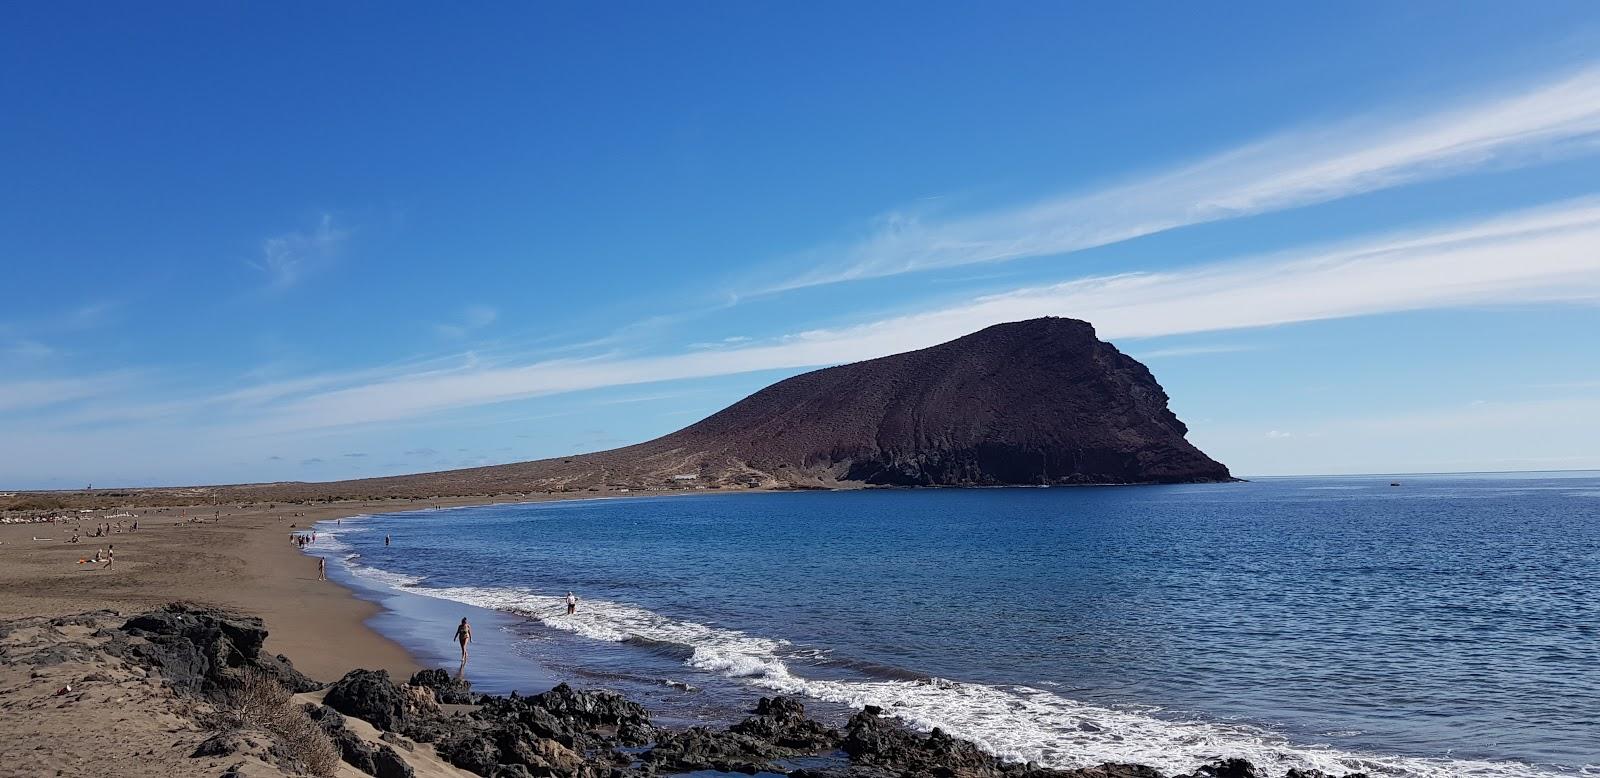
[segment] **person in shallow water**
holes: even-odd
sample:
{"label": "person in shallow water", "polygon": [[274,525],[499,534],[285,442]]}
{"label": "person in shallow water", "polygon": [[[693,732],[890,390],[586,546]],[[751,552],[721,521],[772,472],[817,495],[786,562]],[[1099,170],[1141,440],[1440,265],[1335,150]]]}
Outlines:
{"label": "person in shallow water", "polygon": [[567,615],[574,615],[578,601],[573,592],[569,591],[565,599]]}
{"label": "person in shallow water", "polygon": [[462,661],[465,662],[468,657],[468,645],[472,639],[472,633],[467,618],[463,617],[456,631],[455,636],[456,641],[460,644]]}

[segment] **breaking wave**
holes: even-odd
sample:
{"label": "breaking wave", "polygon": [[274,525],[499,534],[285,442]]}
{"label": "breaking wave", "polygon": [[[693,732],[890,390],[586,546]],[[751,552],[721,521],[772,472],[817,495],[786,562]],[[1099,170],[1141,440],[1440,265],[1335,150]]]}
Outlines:
{"label": "breaking wave", "polygon": [[[1281,735],[1252,726],[1181,717],[1153,708],[1111,707],[1080,702],[1049,690],[1020,685],[987,685],[924,677],[874,664],[818,657],[818,652],[798,649],[787,641],[676,619],[627,603],[585,600],[575,616],[566,616],[563,596],[519,588],[419,587],[420,579],[365,567],[349,559],[358,575],[414,593],[523,616],[548,627],[599,641],[625,643],[679,659],[689,667],[731,678],[759,689],[823,700],[856,708],[873,704],[923,732],[938,727],[1003,758],[1068,769],[1114,761],[1147,764],[1170,774],[1185,772],[1220,758],[1240,757],[1279,775],[1290,768],[1316,769],[1336,775],[1353,772],[1400,778],[1535,778],[1592,774],[1589,770],[1561,772],[1524,763],[1421,758],[1344,751],[1323,745],[1291,743]],[[847,667],[870,677],[866,680],[829,680],[806,678],[794,669],[809,665]]]}

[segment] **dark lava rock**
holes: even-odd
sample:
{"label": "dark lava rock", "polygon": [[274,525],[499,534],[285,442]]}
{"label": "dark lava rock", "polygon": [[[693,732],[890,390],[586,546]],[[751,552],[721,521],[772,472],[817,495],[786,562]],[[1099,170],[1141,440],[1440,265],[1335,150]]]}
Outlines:
{"label": "dark lava rock", "polygon": [[441,759],[456,767],[478,775],[487,776],[493,774],[500,763],[500,750],[491,736],[481,731],[458,731],[440,739],[433,745]]}
{"label": "dark lava rock", "polygon": [[1229,758],[1201,767],[1193,773],[1193,778],[1267,778],[1264,774],[1257,772],[1253,764],[1246,760],[1237,758]]}
{"label": "dark lava rock", "polygon": [[671,773],[704,770],[753,774],[768,769],[774,759],[787,755],[786,751],[758,738],[732,732],[718,732],[705,727],[693,727],[687,730],[663,734],[654,747],[643,755],[643,761],[661,773]]}
{"label": "dark lava rock", "polygon": [[200,743],[192,753],[191,757],[196,758],[219,757],[228,756],[253,749],[264,748],[264,746],[243,732],[235,730],[230,730],[213,735]]}
{"label": "dark lava rock", "polygon": [[925,737],[880,717],[872,707],[850,719],[842,746],[853,762],[885,767],[920,774],[946,774],[983,775],[996,771],[999,766],[995,758],[981,751],[971,742],[954,739],[937,727]]}
{"label": "dark lava rock", "polygon": [[701,727],[662,735],[654,747],[642,757],[644,762],[660,772],[714,769],[719,771],[749,773],[776,769],[772,763],[782,758],[817,754],[835,750],[842,739],[838,731],[805,717],[803,704],[791,698],[761,698],[755,710],[755,715],[734,725],[722,733]]}
{"label": "dark lava rock", "polygon": [[137,616],[127,621],[121,629],[124,636],[111,644],[113,650],[158,671],[170,685],[196,693],[214,695],[239,685],[241,670],[255,670],[275,679],[294,692],[313,691],[321,686],[295,670],[285,657],[263,653],[262,647],[268,634],[260,619],[194,605],[175,603],[161,610]]}
{"label": "dark lava rock", "polygon": [[1070,770],[1047,769],[1007,762],[981,751],[971,742],[954,738],[937,728],[925,736],[910,731],[898,724],[881,717],[881,708],[870,706],[850,719],[842,746],[854,765],[848,773],[855,778],[861,766],[898,775],[939,776],[966,778],[1163,778],[1159,771],[1147,766],[1109,763],[1089,768]]}
{"label": "dark lava rock", "polygon": [[400,730],[406,723],[405,695],[392,681],[387,671],[355,669],[351,671],[330,687],[324,699],[324,704],[344,714],[362,719],[381,730]]}
{"label": "dark lava rock", "polygon": [[344,716],[331,707],[307,704],[305,708],[310,717],[318,724],[340,750],[342,760],[363,772],[376,775],[376,749],[345,726]]}
{"label": "dark lava rock", "polygon": [[643,706],[628,700],[620,694],[608,691],[578,691],[563,683],[545,692],[525,699],[530,705],[538,707],[561,719],[574,722],[583,727],[591,728],[629,724],[649,726],[649,715]]}
{"label": "dark lava rock", "polygon": [[433,691],[438,701],[443,704],[471,704],[475,701],[471,689],[470,681],[454,678],[442,669],[428,669],[416,672],[409,681],[409,685],[428,688]]}
{"label": "dark lava rock", "polygon": [[655,740],[658,734],[644,708],[611,691],[578,691],[564,684],[534,696],[481,697],[480,707],[468,716],[442,721],[434,746],[441,757],[456,767],[487,777],[514,764],[537,776],[607,776],[620,767],[613,754],[619,747],[642,746]]}
{"label": "dark lava rock", "polygon": [[788,697],[766,698],[759,699],[754,716],[731,726],[730,731],[766,741],[780,748],[799,753],[818,753],[836,748],[842,738],[838,731],[806,717],[803,705],[797,700]]}
{"label": "dark lava rock", "polygon": [[1024,778],[1035,776],[1055,776],[1059,778],[1163,778],[1163,774],[1154,768],[1142,765],[1107,763],[1097,766],[1068,771],[1048,770],[1035,770],[1024,773]]}
{"label": "dark lava rock", "polygon": [[371,773],[378,778],[414,778],[414,771],[393,748],[383,744],[376,749],[373,761],[375,768]]}
{"label": "dark lava rock", "polygon": [[552,739],[569,748],[585,751],[607,748],[614,744],[626,746],[642,746],[655,739],[657,732],[644,708],[614,692],[604,691],[578,691],[563,683],[546,692],[532,696],[486,697],[471,717],[500,729],[510,729],[513,736],[522,737],[518,729],[524,729],[535,738]]}

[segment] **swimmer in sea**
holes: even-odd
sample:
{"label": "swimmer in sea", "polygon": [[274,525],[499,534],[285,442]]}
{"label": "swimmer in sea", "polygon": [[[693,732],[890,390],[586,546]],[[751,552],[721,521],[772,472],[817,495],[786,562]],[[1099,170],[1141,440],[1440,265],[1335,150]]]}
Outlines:
{"label": "swimmer in sea", "polygon": [[573,592],[569,591],[565,599],[566,605],[566,611],[567,615],[574,615],[578,601]]}

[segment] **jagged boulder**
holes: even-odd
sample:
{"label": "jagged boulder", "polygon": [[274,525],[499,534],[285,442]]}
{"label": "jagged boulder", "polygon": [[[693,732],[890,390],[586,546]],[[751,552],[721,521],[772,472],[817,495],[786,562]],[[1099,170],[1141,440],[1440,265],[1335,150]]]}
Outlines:
{"label": "jagged boulder", "polygon": [[374,767],[372,774],[378,778],[414,778],[415,773],[413,769],[394,749],[387,745],[380,745],[375,750],[373,761]]}
{"label": "jagged boulder", "polygon": [[761,697],[755,709],[755,715],[730,727],[730,731],[769,742],[778,747],[799,753],[816,753],[837,748],[841,738],[839,731],[806,717],[804,707],[798,700],[788,697]]}
{"label": "jagged boulder", "polygon": [[1238,758],[1227,758],[1201,767],[1192,774],[1191,778],[1267,778],[1264,774],[1257,771],[1253,764],[1246,760]]}
{"label": "jagged boulder", "polygon": [[657,772],[667,774],[700,770],[714,770],[722,772],[754,773],[769,769],[774,759],[788,755],[786,751],[758,738],[729,731],[720,732],[704,727],[692,727],[683,731],[663,734],[654,747],[643,755],[643,761]]}
{"label": "jagged boulder", "polygon": [[324,699],[324,704],[343,714],[362,719],[381,730],[401,731],[407,722],[407,696],[391,679],[387,671],[357,669],[351,671],[330,687]]}
{"label": "jagged boulder", "polygon": [[376,775],[376,749],[349,729],[345,724],[344,716],[332,708],[325,705],[315,705],[307,704],[305,708],[308,714],[330,738],[339,750],[343,761],[367,774]]}
{"label": "jagged boulder", "polygon": [[487,776],[494,774],[500,763],[500,750],[491,736],[483,731],[463,729],[442,738],[434,744],[437,753],[443,760],[456,767],[478,775]]}
{"label": "jagged boulder", "polygon": [[925,736],[919,735],[881,717],[879,709],[870,706],[850,719],[842,746],[853,762],[886,767],[921,774],[944,770],[966,775],[984,775],[999,767],[995,758],[983,752],[970,742],[956,739],[937,728]]}
{"label": "jagged boulder", "polygon": [[408,682],[411,686],[431,689],[440,704],[471,704],[475,701],[471,688],[470,681],[451,677],[444,669],[428,669],[416,672]]}
{"label": "jagged boulder", "polygon": [[175,602],[160,610],[136,616],[124,623],[111,649],[157,670],[170,685],[211,697],[239,686],[244,671],[252,670],[273,678],[295,693],[320,689],[319,684],[295,670],[286,658],[262,651],[268,632],[259,618],[244,616],[212,608]]}

